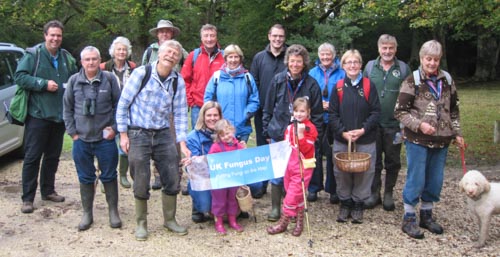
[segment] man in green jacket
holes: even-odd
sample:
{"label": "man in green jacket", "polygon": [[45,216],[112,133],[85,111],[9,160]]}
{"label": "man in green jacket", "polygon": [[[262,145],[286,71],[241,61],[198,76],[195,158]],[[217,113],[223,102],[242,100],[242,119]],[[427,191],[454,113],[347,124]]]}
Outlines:
{"label": "man in green jacket", "polygon": [[401,61],[396,58],[397,46],[397,42],[395,36],[384,34],[379,37],[378,44],[379,57],[367,63],[364,70],[364,76],[369,78],[376,86],[380,101],[381,107],[381,115],[377,132],[376,140],[377,154],[377,161],[375,167],[375,175],[372,183],[371,192],[371,196],[365,202],[365,208],[373,208],[382,202],[380,195],[382,184],[381,178],[382,170],[385,169],[385,179],[383,203],[383,209],[387,211],[393,211],[395,208],[393,197],[393,190],[397,180],[399,171],[401,167],[400,155],[401,149],[401,129],[398,121],[394,117],[394,108],[402,81],[410,74],[410,69],[407,64]]}
{"label": "man in green jacket", "polygon": [[71,75],[77,72],[76,61],[67,51],[61,48],[62,36],[64,27],[61,22],[54,20],[45,24],[44,29],[45,42],[35,46],[32,54],[29,50],[20,61],[15,74],[15,79],[18,86],[29,91],[28,113],[25,123],[25,155],[22,174],[22,185],[23,191],[22,198],[23,204],[21,209],[22,213],[31,213],[35,210],[33,204],[38,184],[37,182],[39,171],[42,200],[57,202],[62,202],[66,199],[55,192],[55,174],[57,170],[62,147],[65,128],[62,115],[63,111],[62,100],[66,83]]}

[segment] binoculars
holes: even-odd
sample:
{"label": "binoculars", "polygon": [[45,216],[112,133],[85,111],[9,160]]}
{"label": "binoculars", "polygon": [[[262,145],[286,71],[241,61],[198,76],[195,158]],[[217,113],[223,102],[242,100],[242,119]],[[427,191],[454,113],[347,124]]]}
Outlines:
{"label": "binoculars", "polygon": [[83,115],[90,116],[94,116],[95,114],[96,100],[94,99],[90,99],[86,98],[88,99],[84,99],[83,104]]}

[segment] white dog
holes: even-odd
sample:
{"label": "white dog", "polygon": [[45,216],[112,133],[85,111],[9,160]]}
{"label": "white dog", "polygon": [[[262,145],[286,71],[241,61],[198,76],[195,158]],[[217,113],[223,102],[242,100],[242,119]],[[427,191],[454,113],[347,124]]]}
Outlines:
{"label": "white dog", "polygon": [[478,217],[480,233],[479,231],[479,239],[475,246],[478,247],[483,247],[487,239],[491,216],[495,214],[500,214],[500,183],[490,183],[478,170],[472,170],[467,172],[461,180],[459,184],[461,191],[466,192],[469,209]]}

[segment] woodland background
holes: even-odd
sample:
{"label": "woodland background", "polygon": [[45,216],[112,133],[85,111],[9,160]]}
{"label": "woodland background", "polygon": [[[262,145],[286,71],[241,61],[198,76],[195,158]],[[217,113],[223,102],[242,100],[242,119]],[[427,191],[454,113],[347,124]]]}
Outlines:
{"label": "woodland background", "polygon": [[247,68],[255,53],[263,49],[267,42],[267,30],[275,23],[282,23],[287,29],[287,44],[301,43],[311,52],[311,60],[315,60],[317,48],[322,42],[330,42],[336,46],[339,57],[346,49],[355,48],[361,52],[365,62],[378,56],[376,43],[380,34],[388,33],[398,37],[398,58],[409,63],[413,69],[418,65],[418,52],[422,43],[431,39],[437,39],[444,45],[445,55],[442,60],[442,66],[453,74],[455,79],[482,81],[494,80],[500,78],[500,67],[498,60],[500,49],[500,0],[336,0],[332,1],[318,0],[119,0],[3,0],[0,4],[0,41],[14,43],[22,47],[27,47],[43,41],[42,27],[48,20],[57,19],[65,24],[63,46],[77,57],[84,46],[93,45],[99,48],[104,60],[108,59],[108,47],[116,36],[125,36],[131,40],[133,47],[132,59],[138,63],[145,48],[156,40],[147,32],[154,27],[159,19],[169,19],[182,30],[178,39],[189,52],[200,45],[199,29],[202,25],[208,23],[216,25],[219,30],[219,41],[223,47],[231,43],[236,43],[243,49]]}

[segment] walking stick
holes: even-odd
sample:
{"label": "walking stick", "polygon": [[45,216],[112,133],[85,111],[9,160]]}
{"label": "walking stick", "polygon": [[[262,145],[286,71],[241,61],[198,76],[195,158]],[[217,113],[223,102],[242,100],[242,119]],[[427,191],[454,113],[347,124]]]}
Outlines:
{"label": "walking stick", "polygon": [[293,121],[294,125],[294,131],[295,141],[297,148],[299,164],[299,168],[301,177],[301,183],[304,202],[304,211],[306,220],[306,224],[309,236],[308,244],[312,249],[313,240],[312,242],[312,237],[309,220],[308,211],[307,199],[305,191],[305,184],[303,170],[303,163],[302,165],[300,150],[298,136],[298,122],[294,117]]}

